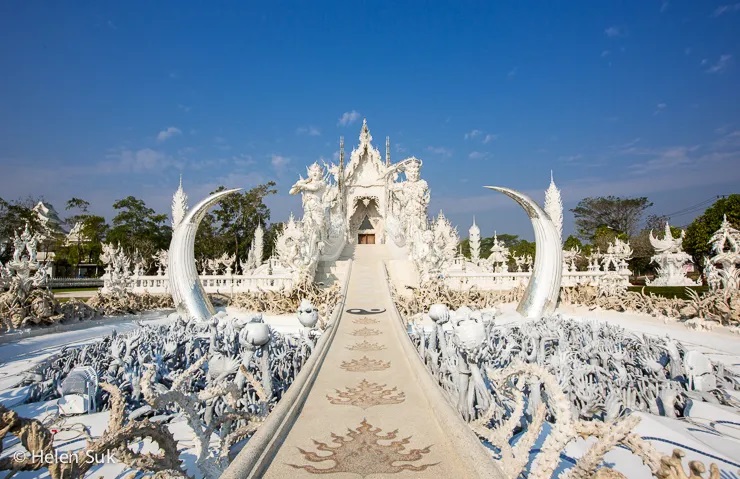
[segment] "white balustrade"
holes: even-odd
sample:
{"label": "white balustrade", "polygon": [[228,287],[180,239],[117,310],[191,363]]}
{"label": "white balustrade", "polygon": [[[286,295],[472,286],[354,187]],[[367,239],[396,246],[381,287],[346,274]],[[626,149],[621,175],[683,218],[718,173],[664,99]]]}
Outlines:
{"label": "white balustrade", "polygon": [[[452,289],[461,290],[473,288],[484,290],[508,290],[513,289],[519,286],[525,286],[528,284],[531,272],[513,272],[485,273],[475,272],[465,273],[453,272],[445,276],[445,283]],[[598,286],[601,278],[608,272],[600,271],[563,271],[561,286],[566,287],[572,287],[580,285]],[[625,283],[628,283],[629,275],[623,275]]]}
{"label": "white balustrade", "polygon": [[[206,293],[232,294],[246,292],[254,292],[262,290],[283,290],[288,291],[293,288],[294,282],[291,275],[200,275],[199,277]],[[135,276],[131,277],[130,290],[135,293],[169,294],[168,279],[166,275]],[[104,293],[108,287],[108,281],[106,280],[103,289]]]}

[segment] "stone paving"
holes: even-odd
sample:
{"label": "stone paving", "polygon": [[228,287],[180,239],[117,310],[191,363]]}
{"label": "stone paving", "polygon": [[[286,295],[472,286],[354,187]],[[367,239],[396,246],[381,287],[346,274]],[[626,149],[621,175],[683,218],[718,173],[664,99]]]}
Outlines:
{"label": "stone paving", "polygon": [[340,317],[336,335],[300,415],[265,473],[264,478],[305,477],[326,474],[336,478],[372,477],[416,478],[477,477],[476,473],[451,443],[448,434],[438,422],[402,348],[401,341],[408,341],[402,328],[391,313],[383,264],[385,250],[382,245],[363,245],[356,248],[344,311]]}

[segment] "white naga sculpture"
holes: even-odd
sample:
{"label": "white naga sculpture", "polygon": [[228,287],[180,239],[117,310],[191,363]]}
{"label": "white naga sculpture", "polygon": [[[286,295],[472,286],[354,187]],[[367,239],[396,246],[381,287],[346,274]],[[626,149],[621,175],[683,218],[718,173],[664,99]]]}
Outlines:
{"label": "white naga sculpture", "polygon": [[[197,204],[188,212],[186,203],[177,203],[177,209],[173,209],[173,232],[168,257],[168,278],[170,291],[176,308],[181,316],[197,321],[206,321],[214,315],[215,311],[203,288],[197,272],[194,254],[194,243],[198,226],[206,214],[208,209],[225,196],[240,190],[240,188],[216,192]],[[182,218],[179,222],[175,220]]]}
{"label": "white naga sculpture", "polygon": [[420,232],[426,229],[426,218],[427,210],[430,200],[430,192],[427,182],[420,178],[420,169],[423,162],[413,156],[389,169],[386,175],[397,174],[399,170],[405,172],[406,180],[401,182],[392,182],[389,188],[394,203],[392,207],[393,215],[400,222],[407,245],[419,238]]}
{"label": "white naga sculpture", "polygon": [[657,269],[658,277],[652,280],[646,281],[646,284],[652,286],[692,286],[701,285],[701,282],[694,282],[686,276],[685,264],[691,261],[691,256],[682,250],[682,242],[685,235],[685,231],[681,231],[680,237],[674,239],[668,222],[665,225],[665,233],[663,239],[659,239],[653,236],[651,229],[649,239],[656,252],[650,261],[657,264]]}
{"label": "white naga sculpture", "polygon": [[529,283],[522,299],[516,310],[526,318],[538,318],[550,314],[555,310],[560,292],[562,272],[562,251],[560,234],[547,213],[535,202],[529,197],[517,191],[503,187],[487,186],[487,188],[504,193],[518,203],[528,215],[532,223],[535,234],[536,248],[534,265]]}

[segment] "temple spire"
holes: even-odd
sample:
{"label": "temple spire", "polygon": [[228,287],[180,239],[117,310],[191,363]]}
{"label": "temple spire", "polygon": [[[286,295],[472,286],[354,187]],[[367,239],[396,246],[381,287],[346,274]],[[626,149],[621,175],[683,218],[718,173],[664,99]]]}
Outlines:
{"label": "temple spire", "polygon": [[344,166],[344,137],[340,135],[340,143],[339,164],[340,170],[343,170]]}
{"label": "temple spire", "polygon": [[390,138],[388,135],[386,138],[386,167],[390,166],[391,162],[390,145]]}
{"label": "temple spire", "polygon": [[368,149],[372,141],[372,137],[369,130],[366,119],[363,119],[363,123],[359,139],[360,141],[360,145],[362,149]]}

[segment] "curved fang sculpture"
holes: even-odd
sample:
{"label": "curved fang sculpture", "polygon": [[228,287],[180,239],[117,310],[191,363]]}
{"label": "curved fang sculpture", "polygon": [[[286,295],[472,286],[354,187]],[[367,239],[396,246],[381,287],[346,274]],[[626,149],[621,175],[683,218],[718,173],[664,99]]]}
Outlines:
{"label": "curved fang sculpture", "polygon": [[532,223],[535,235],[536,247],[535,261],[530,280],[524,295],[517,308],[519,313],[528,318],[539,318],[554,312],[560,292],[562,269],[562,249],[558,232],[555,226],[549,217],[538,204],[529,197],[517,191],[505,187],[485,186],[487,188],[504,193],[518,203],[527,213]]}
{"label": "curved fang sculpture", "polygon": [[198,276],[194,255],[194,243],[198,227],[210,207],[224,197],[242,189],[238,188],[218,192],[211,195],[193,207],[176,227],[173,232],[169,251],[168,272],[169,286],[175,306],[180,315],[196,321],[205,321],[214,315],[215,311],[205,292]]}

